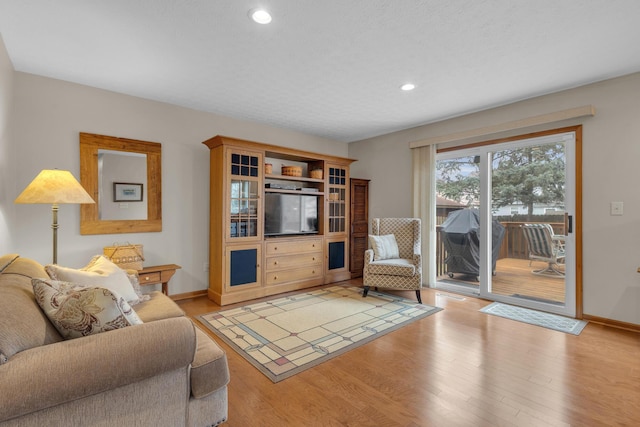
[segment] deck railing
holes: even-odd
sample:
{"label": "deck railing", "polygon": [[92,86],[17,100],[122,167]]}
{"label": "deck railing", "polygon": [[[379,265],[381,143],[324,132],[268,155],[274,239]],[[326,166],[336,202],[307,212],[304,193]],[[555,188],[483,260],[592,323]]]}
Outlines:
{"label": "deck railing", "polygon": [[[500,222],[505,228],[505,233],[499,253],[498,259],[507,258],[528,259],[527,244],[523,233],[521,227],[526,222]],[[447,267],[445,261],[447,254],[441,236],[441,226],[436,226],[436,250],[437,254],[436,267],[437,269],[436,274],[439,276],[447,274]],[[554,230],[554,234],[564,234],[564,223],[549,223]]]}

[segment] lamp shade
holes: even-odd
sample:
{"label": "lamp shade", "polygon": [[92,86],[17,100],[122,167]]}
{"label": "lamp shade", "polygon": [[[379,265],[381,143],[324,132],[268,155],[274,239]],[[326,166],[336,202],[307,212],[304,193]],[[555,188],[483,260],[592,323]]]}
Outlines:
{"label": "lamp shade", "polygon": [[95,202],[82,186],[69,171],[54,169],[56,170],[42,170],[15,200],[15,203],[30,204],[86,204]]}

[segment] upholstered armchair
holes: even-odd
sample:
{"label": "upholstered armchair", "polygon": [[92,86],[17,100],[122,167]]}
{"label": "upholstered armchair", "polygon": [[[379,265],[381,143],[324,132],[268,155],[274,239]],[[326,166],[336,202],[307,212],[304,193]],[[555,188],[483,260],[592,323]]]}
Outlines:
{"label": "upholstered armchair", "polygon": [[370,287],[404,290],[415,290],[418,302],[422,304],[420,291],[422,285],[421,232],[421,223],[419,218],[374,218],[371,223],[371,228],[369,238],[371,249],[365,251],[363,278],[364,290],[362,297],[366,297]]}

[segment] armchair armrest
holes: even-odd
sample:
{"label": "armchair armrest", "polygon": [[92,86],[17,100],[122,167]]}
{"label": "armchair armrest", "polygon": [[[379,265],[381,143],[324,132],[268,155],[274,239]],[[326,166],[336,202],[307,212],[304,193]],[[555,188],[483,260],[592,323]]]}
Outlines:
{"label": "armchair armrest", "polygon": [[0,406],[0,421],[9,419],[25,414],[140,381],[162,373],[189,366],[193,360],[196,346],[195,330],[192,321],[185,317],[161,320],[30,349],[17,354],[0,367],[0,394],[4,403]]}
{"label": "armchair armrest", "polygon": [[416,271],[421,273],[422,269],[422,265],[421,254],[417,253],[418,254],[414,253],[413,256],[413,263],[416,267]]}
{"label": "armchair armrest", "polygon": [[368,264],[374,261],[374,251],[371,249],[367,249],[364,253],[364,257],[365,269]]}

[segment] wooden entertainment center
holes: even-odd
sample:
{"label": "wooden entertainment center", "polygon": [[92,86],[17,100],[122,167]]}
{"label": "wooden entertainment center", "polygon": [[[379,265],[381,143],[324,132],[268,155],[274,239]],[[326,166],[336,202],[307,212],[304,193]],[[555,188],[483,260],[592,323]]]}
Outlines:
{"label": "wooden entertainment center", "polygon": [[[225,305],[271,295],[349,279],[351,275],[349,268],[350,197],[349,166],[354,160],[340,157],[324,155],[222,136],[216,136],[203,142],[210,150],[210,265],[208,297],[220,305]],[[270,193],[311,196],[317,199],[317,222],[311,225],[312,229],[290,234],[265,235],[265,214],[274,214],[266,211],[265,195]],[[265,173],[266,163],[271,165],[269,173]]]}

